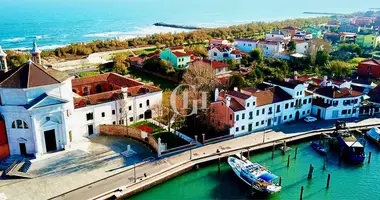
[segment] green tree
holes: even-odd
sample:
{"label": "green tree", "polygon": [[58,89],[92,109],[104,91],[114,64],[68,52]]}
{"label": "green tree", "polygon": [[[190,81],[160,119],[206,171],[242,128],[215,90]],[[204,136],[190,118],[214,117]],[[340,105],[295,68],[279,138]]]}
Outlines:
{"label": "green tree", "polygon": [[359,54],[361,54],[363,50],[362,49],[359,45],[355,44],[348,44],[347,43],[339,45],[338,49],[339,51],[343,51]]}
{"label": "green tree", "polygon": [[324,66],[328,63],[329,57],[329,56],[328,52],[324,50],[319,50],[321,51],[317,51],[316,58],[315,62],[316,66]]}
{"label": "green tree", "polygon": [[346,77],[352,75],[353,69],[353,68],[350,63],[345,62],[341,61],[331,61],[327,66],[328,71],[329,69],[329,74],[330,76],[339,77]]}
{"label": "green tree", "polygon": [[291,51],[292,52],[296,50],[296,42],[294,41],[290,41],[287,46],[289,51]]}
{"label": "green tree", "polygon": [[9,67],[9,68],[16,67],[17,67],[25,63],[30,59],[30,55],[25,53],[13,51],[14,50],[8,50],[7,52],[6,50],[7,58],[7,63]]}
{"label": "green tree", "polygon": [[228,81],[227,88],[228,90],[232,90],[236,87],[240,89],[244,87],[245,85],[245,81],[243,77],[240,73],[236,73],[231,76],[230,77]]}
{"label": "green tree", "polygon": [[126,62],[126,58],[121,54],[116,54],[113,60],[114,62],[114,63],[113,67],[115,72],[119,74],[123,74],[122,75],[126,74],[127,70],[128,66],[129,68],[129,64],[130,63]]}
{"label": "green tree", "polygon": [[263,60],[263,54],[261,49],[260,48],[256,48],[254,49],[250,52],[250,54],[251,58],[255,61],[259,63],[261,63]]}

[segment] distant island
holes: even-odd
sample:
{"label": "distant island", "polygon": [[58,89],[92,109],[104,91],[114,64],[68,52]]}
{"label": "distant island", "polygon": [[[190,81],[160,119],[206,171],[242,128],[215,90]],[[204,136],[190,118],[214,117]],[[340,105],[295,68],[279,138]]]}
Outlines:
{"label": "distant island", "polygon": [[319,12],[303,12],[303,14],[311,14],[326,15],[344,15],[346,14],[338,13],[333,13]]}
{"label": "distant island", "polygon": [[178,28],[192,30],[196,30],[201,29],[204,27],[189,26],[185,25],[171,24],[166,23],[162,22],[157,22],[159,23],[155,23],[152,25],[157,26],[165,27]]}

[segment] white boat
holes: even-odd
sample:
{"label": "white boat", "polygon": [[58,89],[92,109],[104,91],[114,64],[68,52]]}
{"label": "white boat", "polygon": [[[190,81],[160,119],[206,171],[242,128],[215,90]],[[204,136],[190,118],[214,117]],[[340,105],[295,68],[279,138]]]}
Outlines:
{"label": "white boat", "polygon": [[378,144],[380,144],[380,129],[376,127],[372,128],[368,131],[367,131],[366,135],[369,139]]}
{"label": "white boat", "polygon": [[273,174],[266,169],[264,167],[257,163],[253,163],[249,161],[243,161],[237,158],[233,157],[229,157],[228,162],[231,167],[237,176],[247,184],[252,187],[256,190],[260,192],[267,193],[275,193],[280,191],[282,187],[278,185],[273,182],[273,180],[277,178],[277,176]]}

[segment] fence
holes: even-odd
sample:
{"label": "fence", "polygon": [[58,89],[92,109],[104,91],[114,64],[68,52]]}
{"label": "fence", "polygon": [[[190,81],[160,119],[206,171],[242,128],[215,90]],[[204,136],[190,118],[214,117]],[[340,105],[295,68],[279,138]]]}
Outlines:
{"label": "fence", "polygon": [[148,145],[153,148],[157,153],[158,151],[158,143],[156,139],[152,135],[148,134],[144,135],[147,137],[143,137],[144,134],[139,130],[135,128],[123,126],[121,125],[100,125],[100,134],[109,135],[113,135],[126,136],[135,139],[144,143]]}

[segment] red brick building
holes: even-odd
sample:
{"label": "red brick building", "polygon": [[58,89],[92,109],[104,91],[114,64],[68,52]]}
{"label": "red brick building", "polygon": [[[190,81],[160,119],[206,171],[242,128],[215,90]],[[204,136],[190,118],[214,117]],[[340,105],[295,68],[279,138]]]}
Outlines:
{"label": "red brick building", "polygon": [[359,63],[358,68],[358,74],[362,76],[370,76],[376,78],[380,78],[380,60],[372,59],[368,59],[370,60],[365,60]]}

